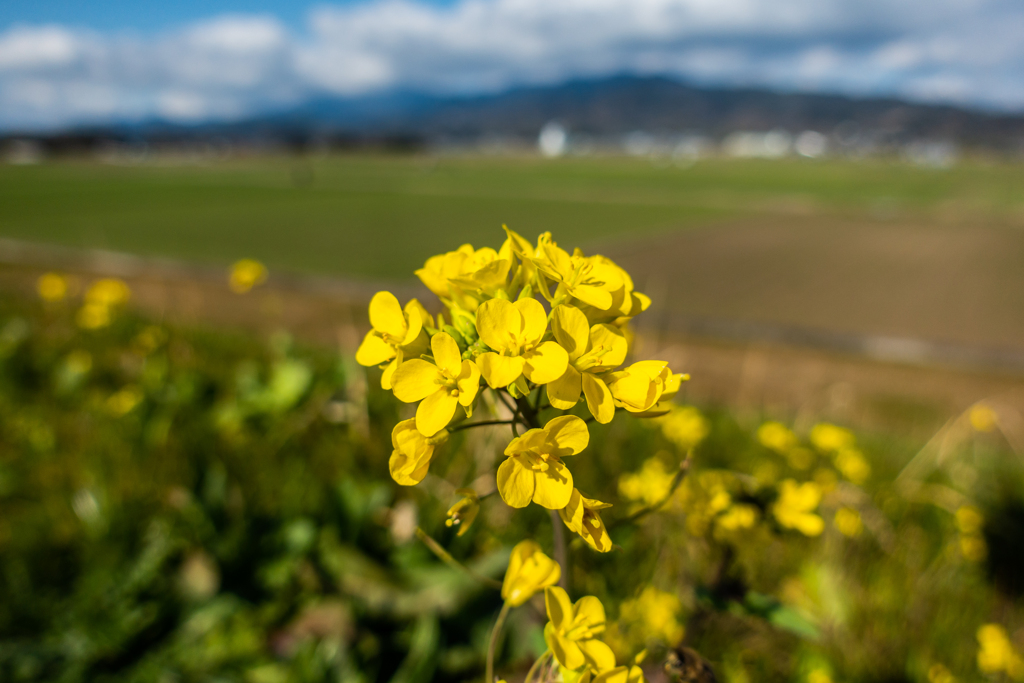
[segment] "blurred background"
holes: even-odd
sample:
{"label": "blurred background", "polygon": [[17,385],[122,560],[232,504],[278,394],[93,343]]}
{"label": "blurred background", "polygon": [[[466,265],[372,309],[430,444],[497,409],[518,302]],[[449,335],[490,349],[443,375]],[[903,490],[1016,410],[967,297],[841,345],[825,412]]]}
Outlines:
{"label": "blurred background", "polygon": [[[487,472],[455,460],[434,469],[423,490],[402,489],[388,478],[389,430],[405,413],[351,357],[368,327],[366,304],[377,289],[430,301],[413,273],[429,257],[463,245],[500,247],[505,225],[531,240],[549,230],[562,247],[613,257],[655,303],[635,321],[635,357],[664,359],[692,376],[671,419],[603,428],[588,489],[623,512],[672,498],[640,527],[618,527],[609,557],[574,546],[574,586],[604,599],[621,659],[647,646],[649,680],[690,680],[662,667],[675,647],[694,648],[723,681],[1024,681],[1024,550],[1024,8],[1016,1],[654,0],[549,3],[536,0],[397,0],[308,4],[270,0],[207,2],[4,0],[0,12],[0,680],[279,681],[457,681],[482,679],[487,630],[501,605],[493,591],[440,561],[415,535],[420,528],[477,573],[500,579],[512,543],[529,534],[550,545],[547,519],[489,502],[472,532],[458,536],[443,524],[455,488],[471,484],[488,493]],[[515,682],[542,650],[543,610],[523,611],[502,650],[499,671]],[[810,485],[801,511],[826,522],[812,535],[779,520],[788,480]],[[692,450],[694,467],[678,491],[668,485],[677,464]],[[456,442],[467,450],[493,449],[504,433]]]}

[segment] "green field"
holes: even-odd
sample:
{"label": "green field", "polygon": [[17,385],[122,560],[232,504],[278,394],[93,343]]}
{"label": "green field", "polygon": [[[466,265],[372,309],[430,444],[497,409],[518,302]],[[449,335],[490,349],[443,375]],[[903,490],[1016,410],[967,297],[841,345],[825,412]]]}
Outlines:
{"label": "green field", "polygon": [[465,242],[498,244],[502,222],[530,237],[549,229],[563,242],[592,245],[616,238],[632,238],[727,220],[776,215],[838,215],[880,220],[902,217],[1020,224],[1024,203],[1021,189],[1024,170],[1019,166],[968,164],[943,172],[889,162],[845,162],[708,160],[686,169],[637,160],[607,158],[548,160],[532,158],[347,156],[322,158],[256,158],[199,165],[151,164],[124,166],[79,162],[0,168],[0,236],[221,263],[247,255],[265,260],[273,268],[373,278],[406,278],[430,253]]}

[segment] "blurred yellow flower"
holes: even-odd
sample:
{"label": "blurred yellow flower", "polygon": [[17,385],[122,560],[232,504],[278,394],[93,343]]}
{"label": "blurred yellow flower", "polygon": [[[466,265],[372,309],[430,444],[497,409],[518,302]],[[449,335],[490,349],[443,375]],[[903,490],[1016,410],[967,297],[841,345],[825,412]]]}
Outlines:
{"label": "blurred yellow flower", "polygon": [[758,429],[756,435],[760,444],[769,449],[781,455],[786,455],[789,450],[797,446],[799,442],[795,434],[788,428],[779,422],[773,421],[769,421],[761,425]]}
{"label": "blurred yellow flower", "polygon": [[263,283],[267,279],[268,273],[267,269],[261,262],[251,259],[243,259],[234,263],[231,269],[229,277],[229,285],[232,291],[239,294],[247,293],[256,286]]}
{"label": "blurred yellow flower", "polygon": [[127,386],[107,398],[106,405],[107,409],[114,415],[118,417],[125,415],[130,412],[143,400],[144,396],[142,392],[138,387],[132,386]]}
{"label": "blurred yellow flower", "polygon": [[576,533],[591,547],[600,552],[607,552],[611,550],[612,543],[607,530],[600,516],[599,510],[612,506],[597,500],[584,497],[578,490],[574,488],[569,502],[564,509],[559,510],[559,515],[568,528]]}
{"label": "blurred yellow flower", "polygon": [[960,549],[965,559],[971,562],[981,562],[985,560],[987,556],[987,545],[985,541],[981,536],[971,535],[962,535],[959,540]]}
{"label": "blurred yellow flower", "polygon": [[710,430],[710,426],[708,420],[697,408],[690,406],[675,407],[666,415],[659,420],[662,431],[666,437],[682,450],[689,450],[706,438]]}
{"label": "blurred yellow flower", "polygon": [[971,407],[969,414],[969,420],[973,428],[979,432],[990,432],[994,431],[998,424],[998,415],[993,409],[983,403],[978,403]]}
{"label": "blurred yellow flower", "polygon": [[977,534],[981,532],[984,524],[984,517],[978,508],[970,505],[964,505],[957,509],[955,515],[956,524],[959,531],[964,534]]}
{"label": "blurred yellow flower", "polygon": [[716,520],[716,524],[722,529],[726,531],[733,531],[752,528],[756,524],[759,513],[757,508],[749,504],[741,503],[729,507],[724,514],[720,515]]}
{"label": "blurred yellow flower", "polygon": [[101,305],[109,307],[117,306],[126,303],[131,295],[131,290],[125,282],[116,278],[103,278],[92,284],[85,294],[85,300],[87,304]]}
{"label": "blurred yellow flower", "polygon": [[444,522],[448,527],[459,526],[457,536],[462,536],[467,532],[475,520],[480,510],[479,495],[472,488],[460,488],[454,492],[461,497],[447,512],[448,519]]}
{"label": "blurred yellow flower", "polygon": [[63,300],[68,295],[68,280],[63,276],[59,274],[50,272],[40,276],[37,281],[37,291],[39,296],[44,300],[50,302],[55,302]]}
{"label": "blurred yellow flower", "polygon": [[779,497],[772,509],[775,516],[781,526],[795,529],[807,536],[816,536],[821,534],[824,529],[824,522],[821,517],[814,513],[822,497],[822,490],[815,482],[807,482],[800,484],[790,478],[781,482],[779,489]]}
{"label": "blurred yellow flower", "polygon": [[940,663],[935,663],[928,669],[928,679],[929,683],[955,683],[956,679],[946,667]]}
{"label": "blurred yellow flower", "polygon": [[551,317],[551,329],[556,341],[568,353],[568,364],[563,376],[547,384],[546,390],[550,405],[560,410],[570,410],[579,401],[581,393],[585,396],[588,408],[596,420],[604,425],[614,418],[615,407],[610,390],[599,374],[619,366],[625,359],[627,352],[627,343],[621,331],[609,325],[598,325],[590,326],[585,315],[577,308],[566,305],[558,305],[553,311]]}
{"label": "blurred yellow flower", "polygon": [[667,471],[661,459],[655,456],[646,460],[637,473],[625,473],[619,476],[618,487],[619,494],[624,498],[630,501],[643,503],[644,506],[650,506],[660,502],[669,494],[674,474]]}
{"label": "blurred yellow flower", "polygon": [[556,341],[543,341],[547,326],[547,314],[538,300],[526,298],[513,303],[502,299],[492,299],[481,304],[476,313],[476,324],[479,336],[493,351],[481,354],[477,359],[481,373],[489,386],[493,389],[505,387],[513,383],[522,375],[535,384],[546,384],[562,377],[568,365],[568,354]]}
{"label": "blurred yellow flower", "polygon": [[101,304],[86,304],[76,313],[76,322],[82,329],[91,330],[102,328],[110,324],[112,317],[109,307]]}
{"label": "blurred yellow flower", "polygon": [[441,431],[429,438],[423,436],[417,428],[415,417],[399,422],[394,428],[392,434],[393,451],[389,461],[389,470],[394,480],[400,485],[411,486],[420,483],[426,475],[436,446],[447,440],[448,431]]}
{"label": "blurred yellow flower", "polygon": [[560,458],[565,456],[576,455],[585,449],[589,442],[589,433],[585,422],[576,416],[568,415],[551,419],[543,429],[531,429],[511,442],[503,453],[509,457],[498,467],[497,478],[498,490],[505,503],[514,508],[525,507],[532,501],[551,510],[560,510],[569,504],[574,489],[572,475]]}
{"label": "blurred yellow flower", "polygon": [[606,625],[605,611],[600,601],[595,596],[584,596],[573,605],[564,589],[556,586],[545,587],[545,604],[549,620],[544,630],[545,641],[559,664],[568,669],[576,670],[585,666],[597,673],[604,672],[615,667],[615,657],[610,647],[597,638],[604,632]]}
{"label": "blurred yellow flower", "polygon": [[369,367],[388,363],[381,378],[381,388],[392,389],[393,375],[405,357],[416,358],[428,349],[427,334],[423,327],[432,325],[433,319],[416,299],[410,300],[403,310],[396,297],[391,292],[381,291],[374,295],[369,306],[369,316],[372,328],[365,336],[356,353],[356,361],[361,365]]}
{"label": "blurred yellow flower", "polygon": [[815,668],[807,675],[807,683],[832,683],[832,678],[830,672],[823,668]]}
{"label": "blurred yellow flower", "polygon": [[854,448],[843,448],[836,453],[835,458],[835,463],[838,470],[853,484],[860,485],[864,483],[869,477],[871,473],[871,467],[860,451]]}
{"label": "blurred yellow flower", "polygon": [[816,448],[823,452],[836,452],[844,449],[853,447],[855,442],[852,432],[844,428],[828,423],[821,423],[814,425],[810,433],[810,441]]}
{"label": "blurred yellow flower", "polygon": [[860,513],[855,509],[847,507],[840,507],[836,512],[834,519],[835,527],[844,535],[852,538],[860,535],[863,530],[863,525]]}
{"label": "blurred yellow flower", "polygon": [[531,540],[523,540],[513,548],[501,590],[501,597],[514,608],[525,603],[537,592],[555,584],[559,581],[561,574],[560,566],[543,552],[538,544]]}
{"label": "blurred yellow flower", "polygon": [[996,674],[1004,671],[1011,679],[1018,681],[1024,680],[1024,661],[1012,645],[1006,630],[1002,625],[989,623],[980,627],[977,632],[977,638],[979,645],[977,660],[978,667],[984,674]]}
{"label": "blurred yellow flower", "polygon": [[406,403],[420,401],[416,414],[416,428],[426,437],[432,436],[445,428],[454,416],[459,404],[469,413],[479,389],[480,372],[473,360],[463,360],[455,340],[446,332],[439,332],[430,339],[435,364],[419,358],[408,360],[402,363],[395,372],[392,381],[395,397]]}
{"label": "blurred yellow flower", "polygon": [[673,647],[681,642],[685,633],[684,627],[679,620],[682,605],[680,599],[676,594],[660,590],[652,586],[646,586],[637,598],[624,601],[620,608],[620,620],[625,626],[627,632],[639,632],[644,641],[654,638],[663,640],[666,645]]}

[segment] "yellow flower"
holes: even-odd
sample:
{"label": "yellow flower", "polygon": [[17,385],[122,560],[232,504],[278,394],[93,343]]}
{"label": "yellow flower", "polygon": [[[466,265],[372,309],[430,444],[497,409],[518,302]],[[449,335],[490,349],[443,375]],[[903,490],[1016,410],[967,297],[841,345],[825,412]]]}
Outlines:
{"label": "yellow flower", "polygon": [[679,620],[682,603],[676,594],[660,590],[652,586],[646,586],[637,598],[624,601],[621,606],[621,621],[629,625],[629,630],[633,632],[638,631],[642,634],[641,642],[655,638],[663,640],[668,646],[673,647],[681,642],[685,633],[684,627]]}
{"label": "yellow flower", "polygon": [[965,505],[958,508],[955,514],[956,525],[959,531],[964,534],[979,534],[984,524],[984,517],[979,509],[970,505]]}
{"label": "yellow flower", "polygon": [[436,446],[447,440],[448,432],[442,431],[430,438],[424,437],[416,427],[416,419],[412,418],[399,422],[392,431],[393,451],[389,461],[389,469],[392,477],[399,485],[410,486],[420,483],[426,475]]}
{"label": "yellow flower", "polygon": [[821,451],[826,452],[837,452],[841,450],[853,447],[855,440],[853,434],[847,429],[828,423],[820,423],[813,426],[810,435],[810,440],[813,445]]}
{"label": "yellow flower", "polygon": [[662,431],[666,437],[682,450],[688,450],[694,447],[709,434],[709,425],[708,421],[697,408],[691,406],[675,407],[665,416],[659,420]]}
{"label": "yellow flower", "polygon": [[834,520],[835,526],[843,535],[850,537],[857,537],[862,533],[863,527],[861,516],[857,510],[847,507],[842,507],[837,510]]}
{"label": "yellow flower", "polygon": [[935,663],[928,669],[928,679],[929,683],[955,683],[956,679],[946,667],[940,663]]}
{"label": "yellow flower", "polygon": [[589,410],[598,422],[605,424],[613,420],[615,408],[610,390],[598,374],[617,367],[624,361],[628,349],[625,338],[620,331],[610,325],[598,325],[590,326],[585,315],[577,308],[566,305],[558,305],[554,310],[551,317],[552,332],[557,342],[568,353],[568,365],[563,376],[547,384],[547,395],[552,406],[560,410],[569,410],[580,400],[581,391],[585,396]]}
{"label": "yellow flower", "polygon": [[548,509],[560,510],[569,504],[573,491],[573,477],[560,457],[578,454],[588,446],[589,434],[584,420],[571,415],[554,418],[542,429],[532,429],[512,441],[504,452],[508,457],[500,466],[497,473],[497,486],[502,499],[511,507],[520,508],[525,507],[532,501]]}
{"label": "yellow flower", "polygon": [[599,552],[607,552],[611,550],[612,543],[607,530],[600,517],[599,510],[612,506],[597,500],[584,497],[577,489],[573,488],[569,502],[565,508],[559,510],[559,514],[568,528],[581,536],[586,543]]}
{"label": "yellow flower", "polygon": [[550,233],[544,233],[538,237],[537,257],[533,261],[541,275],[555,282],[558,286],[554,295],[551,296],[546,283],[541,282],[541,291],[549,301],[556,301],[570,296],[601,311],[608,311],[614,304],[613,292],[624,288],[621,270],[598,259],[586,257],[577,249],[572,256],[560,248],[551,238]]}
{"label": "yellow flower", "polygon": [[848,480],[854,484],[859,485],[863,484],[868,478],[871,472],[871,467],[859,450],[852,448],[844,448],[835,455],[835,463],[837,468]]}
{"label": "yellow flower", "polygon": [[987,556],[987,545],[983,537],[975,535],[962,535],[959,540],[960,550],[966,560],[973,562],[981,562],[985,560]]}
{"label": "yellow flower", "polygon": [[144,396],[142,392],[138,387],[132,386],[128,386],[109,396],[106,402],[107,409],[115,416],[120,417],[125,415],[133,410],[143,400]]}
{"label": "yellow flower", "polygon": [[1013,646],[1004,627],[998,624],[985,624],[978,629],[977,638],[980,647],[977,656],[977,666],[984,674],[995,674],[1003,671],[1011,678],[1018,681],[1024,680],[1024,662]]}
{"label": "yellow flower", "polygon": [[88,290],[85,295],[86,303],[106,306],[110,307],[120,305],[127,302],[131,295],[130,287],[123,281],[116,278],[107,278],[96,281]]}
{"label": "yellow flower", "polygon": [[637,664],[628,667],[623,665],[595,675],[591,679],[591,673],[589,670],[579,679],[578,683],[647,683],[642,670]]}
{"label": "yellow flower", "polygon": [[462,497],[447,512],[448,519],[444,523],[449,527],[460,526],[456,536],[462,536],[468,531],[478,515],[480,508],[479,495],[472,488],[460,488],[454,492]]}
{"label": "yellow flower", "polygon": [[596,638],[605,631],[606,621],[604,607],[595,596],[585,596],[575,603],[571,603],[566,592],[556,585],[545,589],[545,603],[549,621],[544,630],[545,641],[559,664],[568,669],[576,670],[586,666],[599,674],[615,667],[615,659],[611,647]]}
{"label": "yellow flower", "polygon": [[76,321],[79,326],[84,329],[96,329],[104,327],[110,324],[112,318],[110,308],[100,304],[86,304],[76,313]]}
{"label": "yellow flower", "polygon": [[612,291],[612,305],[607,309],[598,309],[584,303],[579,304],[581,309],[592,323],[609,323],[619,326],[624,326],[633,317],[650,307],[651,299],[645,295],[635,291],[633,281],[627,272],[610,259],[600,255],[595,255],[589,259],[611,269],[617,273],[622,283],[622,287]]}
{"label": "yellow flower", "polygon": [[374,295],[369,306],[369,316],[372,328],[367,334],[356,353],[356,362],[367,367],[388,363],[381,379],[382,388],[391,390],[394,374],[406,356],[415,357],[426,351],[426,332],[423,328],[432,324],[431,317],[416,299],[412,299],[403,309],[394,295],[384,290]]}
{"label": "yellow flower", "polygon": [[821,534],[824,529],[824,523],[821,517],[813,512],[817,507],[821,499],[822,493],[821,489],[815,482],[807,482],[799,484],[790,478],[780,483],[779,496],[773,507],[773,512],[780,525],[787,528],[793,528],[808,536],[816,536]]}
{"label": "yellow flower", "polygon": [[768,421],[761,425],[757,431],[757,437],[760,444],[769,449],[781,455],[786,455],[788,451],[798,445],[798,440],[795,434],[788,428],[779,422],[773,421]]}
{"label": "yellow flower", "polygon": [[37,290],[38,294],[44,301],[53,302],[61,301],[67,296],[69,287],[67,279],[62,275],[55,273],[45,273],[37,279]]}
{"label": "yellow flower", "polygon": [[267,278],[268,273],[266,268],[261,262],[251,259],[243,259],[234,263],[230,272],[229,279],[229,285],[232,291],[240,294],[248,292],[255,286],[263,283]]}
{"label": "yellow flower", "polygon": [[414,272],[433,293],[443,300],[454,300],[472,311],[476,306],[478,299],[466,296],[467,291],[492,296],[499,290],[505,288],[512,261],[512,254],[503,250],[502,255],[490,248],[483,248],[476,250],[469,244],[464,244],[456,250],[432,257],[426,261],[424,267]]}
{"label": "yellow flower", "polygon": [[632,413],[646,413],[661,408],[658,401],[669,400],[678,391],[684,375],[672,373],[665,361],[639,361],[622,370],[608,373],[604,376],[616,404]]}
{"label": "yellow flower", "polygon": [[727,511],[716,519],[716,523],[721,530],[728,531],[735,531],[743,529],[748,529],[754,526],[758,517],[758,510],[755,506],[743,503],[730,506]]}
{"label": "yellow flower", "polygon": [[991,408],[983,403],[979,403],[971,407],[969,414],[969,420],[973,428],[979,432],[992,432],[998,424],[998,414]]}
{"label": "yellow flower", "polygon": [[395,395],[399,400],[409,403],[421,401],[416,413],[416,428],[426,437],[432,436],[447,426],[459,405],[467,409],[467,414],[478,392],[480,373],[475,363],[462,359],[456,341],[447,333],[439,332],[430,339],[435,364],[418,358],[404,361],[395,372],[392,382]]}
{"label": "yellow flower", "polygon": [[555,561],[543,553],[539,545],[531,540],[523,540],[513,548],[501,590],[503,600],[514,607],[524,604],[537,592],[557,583],[561,575],[561,569]]}
{"label": "yellow flower", "polygon": [[510,385],[522,375],[536,384],[545,384],[561,377],[566,371],[568,360],[567,352],[557,343],[552,341],[542,341],[547,327],[547,316],[541,304],[537,300],[526,298],[513,303],[502,299],[491,299],[480,305],[476,314],[476,324],[480,339],[494,351],[481,354],[477,359],[481,373],[491,388],[496,389]]}
{"label": "yellow flower", "polygon": [[674,474],[667,471],[662,461],[657,457],[651,457],[645,461],[637,473],[624,473],[619,477],[618,488],[620,495],[631,501],[643,503],[644,506],[650,506],[661,502],[669,493],[674,476]]}

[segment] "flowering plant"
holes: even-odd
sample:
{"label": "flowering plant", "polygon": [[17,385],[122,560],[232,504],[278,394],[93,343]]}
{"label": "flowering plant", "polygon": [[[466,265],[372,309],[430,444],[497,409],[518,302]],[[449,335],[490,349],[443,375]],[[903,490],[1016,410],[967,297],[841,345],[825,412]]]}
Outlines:
{"label": "flowering plant", "polygon": [[[505,227],[506,239],[498,250],[463,245],[454,251],[432,257],[416,273],[444,306],[435,318],[415,298],[403,306],[393,294],[380,291],[369,303],[371,326],[355,356],[362,365],[382,367],[381,386],[406,403],[418,403],[414,417],[395,425],[390,470],[396,482],[410,487],[423,481],[438,450],[453,431],[506,424],[512,432],[502,460],[495,454],[494,489],[507,506],[521,509],[533,504],[549,509],[556,542],[552,561],[533,540],[525,540],[514,550],[502,594],[506,602],[494,631],[495,636],[509,609],[524,603],[537,591],[545,589],[551,621],[546,633],[551,655],[568,675],[601,677],[618,670],[610,649],[597,638],[604,631],[604,611],[597,599],[588,595],[572,606],[565,590],[566,574],[563,524],[597,552],[609,552],[613,546],[600,512],[610,505],[584,495],[577,487],[568,460],[586,462],[590,422],[609,423],[621,412],[647,418],[668,413],[670,402],[687,376],[672,371],[664,361],[641,360],[624,367],[630,351],[629,321],[650,306],[650,299],[636,290],[628,273],[608,258],[564,250],[545,232],[534,245]],[[450,510],[451,524],[459,524],[461,535],[475,519],[482,499],[490,494],[460,489],[461,500]],[[487,682],[493,682],[493,646],[488,658]],[[473,419],[481,404],[489,414],[485,419]],[[581,619],[589,623],[585,630],[576,627]]]}

